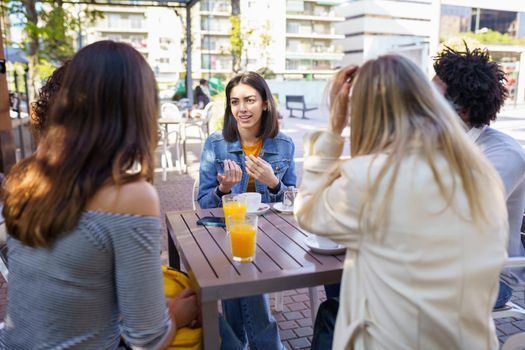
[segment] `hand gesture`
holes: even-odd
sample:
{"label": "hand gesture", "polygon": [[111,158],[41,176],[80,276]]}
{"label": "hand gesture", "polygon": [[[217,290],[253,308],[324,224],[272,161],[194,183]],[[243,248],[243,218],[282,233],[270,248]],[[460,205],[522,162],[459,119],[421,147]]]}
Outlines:
{"label": "hand gesture", "polygon": [[344,128],[348,125],[349,119],[349,94],[352,84],[352,80],[359,67],[351,65],[339,70],[336,74],[332,82],[330,90],[330,102],[331,106],[330,111],[330,127],[331,131],[339,135],[341,134]]}
{"label": "hand gesture", "polygon": [[246,170],[248,174],[258,181],[266,185],[270,188],[275,188],[280,182],[278,178],[276,177],[270,164],[264,160],[256,157],[252,155],[246,156]]}
{"label": "hand gesture", "polygon": [[224,160],[224,174],[217,174],[217,179],[219,183],[219,190],[223,193],[229,193],[232,187],[237,183],[241,181],[242,173],[241,169],[237,163],[232,160]]}
{"label": "hand gesture", "polygon": [[171,316],[174,321],[177,328],[181,328],[186,326],[195,324],[200,316],[200,312],[195,293],[191,289],[187,288],[181,292],[177,294],[174,298],[167,300],[169,312]]}

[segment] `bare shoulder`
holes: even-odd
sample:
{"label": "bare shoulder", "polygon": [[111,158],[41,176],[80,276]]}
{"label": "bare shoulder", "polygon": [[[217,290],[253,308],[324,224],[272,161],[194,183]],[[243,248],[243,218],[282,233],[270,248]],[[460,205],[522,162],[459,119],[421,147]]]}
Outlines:
{"label": "bare shoulder", "polygon": [[158,195],[153,185],[145,181],[137,181],[119,186],[113,185],[108,185],[101,188],[88,203],[87,210],[100,211],[122,214],[127,214],[149,216],[160,216],[160,207]]}

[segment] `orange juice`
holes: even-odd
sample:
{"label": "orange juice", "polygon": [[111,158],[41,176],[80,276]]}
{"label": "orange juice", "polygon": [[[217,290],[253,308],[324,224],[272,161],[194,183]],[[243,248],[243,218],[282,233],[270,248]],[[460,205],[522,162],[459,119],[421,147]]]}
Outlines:
{"label": "orange juice", "polygon": [[252,261],[255,255],[256,243],[256,227],[249,223],[234,223],[230,228],[230,234],[232,254],[235,261],[246,262]]}
{"label": "orange juice", "polygon": [[224,214],[226,227],[226,230],[229,231],[229,216],[234,215],[244,216],[245,215],[247,210],[247,206],[245,202],[239,202],[233,201],[231,202],[224,202],[223,205]]}

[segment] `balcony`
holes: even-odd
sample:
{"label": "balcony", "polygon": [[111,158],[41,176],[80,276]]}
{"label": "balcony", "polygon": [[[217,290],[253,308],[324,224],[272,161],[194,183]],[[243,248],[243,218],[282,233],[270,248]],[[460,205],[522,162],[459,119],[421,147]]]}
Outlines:
{"label": "balcony", "polygon": [[293,59],[317,60],[341,60],[345,54],[336,52],[332,53],[310,52],[291,52],[287,51],[285,55],[286,55],[286,58]]}
{"label": "balcony", "polygon": [[337,34],[333,31],[329,33],[317,33],[310,31],[300,31],[295,33],[293,32],[289,32],[289,30],[286,34],[287,39],[288,38],[303,38],[318,39],[335,40],[344,39],[344,35]]}
{"label": "balcony", "polygon": [[309,14],[305,12],[306,13],[288,13],[286,14],[286,18],[292,20],[307,20],[314,21],[335,22],[341,22],[345,20],[345,18],[343,17],[337,17],[332,11],[328,14]]}
{"label": "balcony", "polygon": [[133,28],[129,26],[122,26],[124,25],[114,26],[100,25],[92,29],[98,31],[108,33],[129,33],[131,34],[135,33],[142,34],[146,34],[149,32],[147,28],[142,27],[138,28]]}
{"label": "balcony", "polygon": [[231,14],[231,4],[229,1],[223,0],[221,1],[201,1],[200,4],[200,12],[206,12],[206,13],[210,12],[214,14],[217,13],[226,13]]}
{"label": "balcony", "polygon": [[205,30],[201,29],[201,35],[220,36],[229,36],[229,30],[223,30],[225,29],[215,31],[211,30]]}
{"label": "balcony", "polygon": [[201,17],[229,17],[231,16],[231,12],[211,11],[205,11],[201,10],[200,13]]}

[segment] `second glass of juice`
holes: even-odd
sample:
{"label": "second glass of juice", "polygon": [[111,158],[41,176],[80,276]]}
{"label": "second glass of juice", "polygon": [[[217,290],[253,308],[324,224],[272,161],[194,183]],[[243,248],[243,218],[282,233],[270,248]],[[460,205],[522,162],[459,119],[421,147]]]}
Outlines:
{"label": "second glass of juice", "polygon": [[256,242],[258,219],[257,215],[247,215],[245,216],[233,215],[229,217],[230,227],[230,236],[232,256],[234,261],[241,262],[251,262],[255,259],[256,246]]}
{"label": "second glass of juice", "polygon": [[228,195],[223,195],[222,200],[226,227],[226,229],[229,233],[229,217],[233,215],[237,215],[242,217],[246,215],[247,207],[247,199],[245,195],[239,194],[232,194]]}

